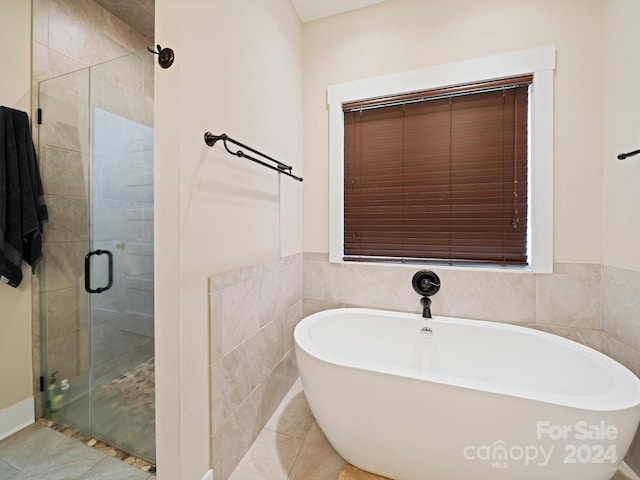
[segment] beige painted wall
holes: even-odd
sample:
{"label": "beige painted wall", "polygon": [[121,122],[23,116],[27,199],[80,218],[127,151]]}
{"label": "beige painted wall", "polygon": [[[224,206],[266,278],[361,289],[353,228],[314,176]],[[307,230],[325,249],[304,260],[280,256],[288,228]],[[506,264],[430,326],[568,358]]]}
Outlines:
{"label": "beige painted wall", "polygon": [[[209,372],[208,277],[215,273],[232,270],[301,251],[301,185],[254,164],[228,155],[220,143],[211,149],[202,141],[204,132],[224,133],[292,165],[302,175],[302,46],[300,22],[288,0],[263,1],[237,0],[189,1],[159,0],[156,4],[156,38],[159,43],[176,49],[176,63],[169,70],[156,69],[156,115],[155,176],[157,220],[155,226],[156,256],[156,333],[157,375],[156,382],[159,479],[200,479],[209,466],[210,419]],[[246,296],[255,296],[260,292],[247,291]]]}
{"label": "beige painted wall", "polygon": [[599,262],[601,257],[602,166],[601,157],[602,139],[601,104],[602,68],[602,1],[592,0],[534,1],[472,0],[444,1],[436,0],[390,0],[376,5],[304,25],[304,125],[305,171],[308,177],[304,191],[304,219],[315,219],[304,223],[304,251],[328,252],[328,147],[326,89],[328,85],[491,55],[555,44],[557,48],[557,67],[555,81],[555,207],[554,261]]}
{"label": "beige painted wall", "polygon": [[[17,290],[0,283],[0,383],[11,388],[0,388],[0,410],[32,396],[31,377],[32,373],[31,344],[31,268],[23,268],[24,280]],[[31,61],[31,2],[22,0],[0,0],[0,64],[2,72],[0,76],[0,104],[30,112]]]}
{"label": "beige painted wall", "polygon": [[[638,313],[640,309],[640,228],[637,220],[640,209],[640,157],[632,157],[622,161],[616,158],[619,153],[640,149],[640,113],[637,107],[640,103],[640,93],[637,87],[640,76],[640,59],[637,54],[637,47],[640,43],[640,2],[632,0],[609,0],[604,3],[604,52],[603,75],[604,80],[603,125],[604,137],[603,162],[603,238],[602,324],[604,332],[617,341],[614,350],[622,363],[637,373],[630,360],[640,358],[640,337],[637,333]],[[636,472],[640,472],[640,431],[638,433],[625,460]]]}
{"label": "beige painted wall", "polygon": [[604,105],[603,118],[604,138],[603,161],[604,188],[603,225],[603,264],[631,270],[640,271],[640,224],[637,219],[640,208],[640,155],[621,161],[616,158],[619,153],[640,149],[640,91],[637,86],[640,79],[640,58],[637,51],[640,40],[640,2],[632,0],[611,0],[604,3]]}

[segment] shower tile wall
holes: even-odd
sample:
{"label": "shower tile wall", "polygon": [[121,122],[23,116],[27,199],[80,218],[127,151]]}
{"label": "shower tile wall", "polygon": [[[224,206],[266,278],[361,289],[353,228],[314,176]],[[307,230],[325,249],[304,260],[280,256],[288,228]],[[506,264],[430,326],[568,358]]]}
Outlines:
{"label": "shower tile wall", "polygon": [[[469,270],[433,269],[441,278],[443,287],[432,299],[433,314],[514,323],[550,332],[583,343],[612,357],[640,376],[640,273],[599,264],[555,263],[553,275],[535,275],[522,273]],[[305,316],[326,309],[344,307],[366,307],[420,313],[419,296],[411,288],[411,278],[419,266],[393,266],[358,264],[330,264],[326,253],[304,253],[303,308]],[[634,441],[626,460],[636,472],[640,472],[640,433]]]}
{"label": "shower tile wall", "polygon": [[[40,270],[39,289],[33,288],[34,295],[41,294],[42,319],[48,327],[42,333],[47,350],[48,372],[59,371],[59,378],[68,378],[72,386],[87,384],[88,360],[88,345],[87,300],[82,281],[84,255],[88,252],[87,233],[87,169],[89,125],[88,110],[88,70],[71,73],[63,80],[55,79],[41,85],[39,91],[40,105],[46,117],[39,129],[39,157],[46,201],[50,212],[50,221],[45,228],[43,249],[44,255]],[[39,364],[34,361],[34,368],[38,371]],[[40,402],[36,401],[36,407],[40,407]]]}
{"label": "shower tile wall", "polygon": [[[153,132],[151,128],[100,108],[95,108],[93,116],[94,168],[93,191],[93,247],[121,253],[117,256],[121,261],[114,268],[114,285],[109,295],[97,295],[93,297],[93,354],[94,386],[102,385],[153,356]],[[107,272],[95,267],[97,277],[106,278]],[[124,68],[134,67],[127,64]]]}
{"label": "shower tile wall", "polygon": [[91,66],[141,50],[149,46],[149,40],[121,20],[110,13],[92,0],[33,0],[33,85],[40,81]]}
{"label": "shower tile wall", "polygon": [[293,347],[293,329],[302,316],[302,254],[297,254],[232,272],[214,275],[210,279],[210,320],[211,338],[212,456],[215,479],[227,479],[284,397],[298,376]]}
{"label": "shower tile wall", "polygon": [[[86,241],[87,223],[87,172],[89,129],[89,93],[88,72],[80,70],[60,81],[47,82],[41,94],[44,121],[37,135],[37,125],[33,125],[37,145],[50,218],[45,233],[44,257],[46,277],[34,278],[33,292],[34,318],[33,324],[34,388],[36,415],[42,416],[39,388],[40,366],[40,337],[49,343],[49,371],[59,370],[62,378],[86,377],[88,364],[87,302],[83,287],[83,260],[88,248]],[[33,84],[137,51],[147,46],[148,40],[91,0],[33,0]],[[126,77],[132,83],[124,89],[120,78],[101,78],[91,89],[92,101],[105,109],[133,119],[144,125],[152,125],[151,115],[140,113],[153,102],[153,59],[141,57],[132,61]],[[42,305],[46,323],[52,326],[48,332],[40,332],[39,311]],[[147,233],[152,231],[152,219],[147,219],[145,228]],[[130,218],[145,214],[130,208]],[[147,282],[142,291],[152,288]],[[46,298],[39,299],[41,289]]]}

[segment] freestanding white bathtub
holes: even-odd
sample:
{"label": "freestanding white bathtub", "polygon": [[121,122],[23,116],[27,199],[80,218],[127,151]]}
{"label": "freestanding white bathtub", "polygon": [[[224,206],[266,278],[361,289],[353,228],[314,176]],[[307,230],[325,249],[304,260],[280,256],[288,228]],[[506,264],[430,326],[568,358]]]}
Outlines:
{"label": "freestanding white bathtub", "polygon": [[[323,432],[340,455],[358,468],[397,480],[610,480],[630,446],[640,418],[640,382],[634,374],[607,356],[575,342],[543,332],[507,324],[442,317],[427,320],[418,315],[363,309],[338,309],[317,313],[302,320],[295,329],[296,354],[302,383],[311,408]],[[420,332],[425,325],[433,332]]]}

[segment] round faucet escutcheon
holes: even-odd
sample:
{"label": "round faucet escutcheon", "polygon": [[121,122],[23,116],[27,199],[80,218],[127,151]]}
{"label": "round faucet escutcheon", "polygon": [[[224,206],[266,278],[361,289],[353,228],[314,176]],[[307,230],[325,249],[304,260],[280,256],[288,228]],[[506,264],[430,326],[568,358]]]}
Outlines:
{"label": "round faucet escutcheon", "polygon": [[435,294],[439,291],[441,284],[439,277],[433,271],[421,270],[414,274],[412,281],[412,285],[417,294],[424,296],[431,296]]}

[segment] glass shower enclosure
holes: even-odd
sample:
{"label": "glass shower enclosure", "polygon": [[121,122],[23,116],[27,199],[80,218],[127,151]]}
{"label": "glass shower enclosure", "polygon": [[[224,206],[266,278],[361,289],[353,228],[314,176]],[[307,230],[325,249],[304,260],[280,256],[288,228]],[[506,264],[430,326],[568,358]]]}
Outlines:
{"label": "glass shower enclosure", "polygon": [[38,105],[41,111],[38,133],[38,148],[44,187],[50,218],[44,234],[44,256],[40,272],[41,363],[44,378],[43,413],[54,422],[105,442],[155,464],[154,343],[153,308],[153,56],[140,52],[41,82],[38,88]]}

